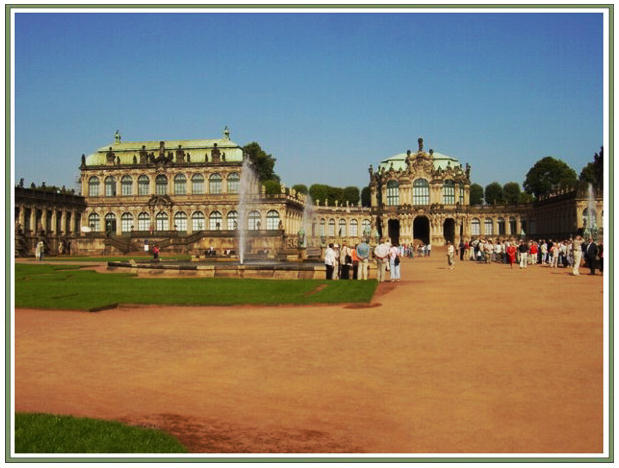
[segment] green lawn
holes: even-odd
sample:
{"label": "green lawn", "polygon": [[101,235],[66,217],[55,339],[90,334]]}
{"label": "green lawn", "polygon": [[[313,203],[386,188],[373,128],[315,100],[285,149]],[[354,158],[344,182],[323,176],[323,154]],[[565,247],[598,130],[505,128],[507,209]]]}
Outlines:
{"label": "green lawn", "polygon": [[[370,301],[377,285],[376,281],[276,280],[212,278],[139,278],[131,274],[102,274],[92,271],[80,271],[80,266],[15,264],[15,307],[32,308],[88,310],[115,304],[223,305],[246,304],[301,304],[324,303],[366,303]],[[317,290],[322,283],[327,286]]]}
{"label": "green lawn", "polygon": [[[44,261],[53,261],[98,262],[121,261],[128,261],[132,259],[138,262],[152,260],[154,256],[137,256],[132,256],[61,256],[51,257],[45,256]],[[177,255],[165,255],[161,256],[161,260],[171,260],[188,261],[192,258],[190,255],[181,254]]]}
{"label": "green lawn", "polygon": [[77,418],[69,416],[59,416],[47,414],[17,413],[15,423],[15,445],[17,453],[182,453],[187,451],[175,438],[163,432],[156,430],[129,426],[122,423],[84,418]]}

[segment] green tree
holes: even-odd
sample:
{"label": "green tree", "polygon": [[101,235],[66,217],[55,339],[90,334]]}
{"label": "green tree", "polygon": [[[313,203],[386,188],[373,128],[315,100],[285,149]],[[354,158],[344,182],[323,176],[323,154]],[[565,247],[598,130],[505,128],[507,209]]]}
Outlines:
{"label": "green tree", "polygon": [[519,203],[521,204],[525,204],[533,202],[533,196],[527,192],[520,192],[519,199]]}
{"label": "green tree", "polygon": [[523,186],[526,192],[534,195],[538,198],[548,194],[554,190],[559,188],[574,187],[577,183],[577,176],[575,171],[571,168],[562,160],[548,156],[537,161],[533,167],[528,171]]}
{"label": "green tree", "polygon": [[501,185],[497,182],[493,182],[486,186],[484,193],[484,198],[487,204],[500,204],[504,202],[503,195],[503,189]]}
{"label": "green tree", "polygon": [[248,155],[250,160],[252,163],[260,181],[263,182],[269,180],[280,181],[280,177],[274,172],[274,168],[276,160],[272,155],[265,152],[256,141],[243,146],[243,151]]}
{"label": "green tree", "polygon": [[362,189],[361,194],[361,203],[363,207],[370,207],[371,205],[371,191],[369,186],[367,186]]}
{"label": "green tree", "polygon": [[482,203],[484,192],[484,190],[482,186],[476,183],[470,185],[470,204],[473,205],[479,205]]}
{"label": "green tree", "polygon": [[323,184],[314,184],[309,187],[309,193],[313,201],[315,202],[320,199],[321,204],[324,204],[324,200],[326,200],[328,195],[328,186]]}
{"label": "green tree", "polygon": [[591,183],[595,188],[603,189],[603,164],[603,146],[598,153],[594,153],[594,161],[589,163],[582,169],[579,177],[579,181],[584,184]]}
{"label": "green tree", "polygon": [[347,201],[352,205],[356,205],[359,201],[360,197],[360,193],[358,187],[354,186],[348,186],[343,189],[343,194],[345,203]]}
{"label": "green tree", "polygon": [[281,193],[281,186],[279,181],[277,180],[267,180],[262,182],[265,188],[265,193],[268,195],[272,195]]}
{"label": "green tree", "polygon": [[520,185],[516,182],[509,182],[503,185],[503,198],[507,204],[515,204],[519,203],[519,200],[521,192]]}
{"label": "green tree", "polygon": [[308,188],[306,185],[302,184],[297,184],[291,187],[299,193],[303,194],[307,194],[309,193]]}

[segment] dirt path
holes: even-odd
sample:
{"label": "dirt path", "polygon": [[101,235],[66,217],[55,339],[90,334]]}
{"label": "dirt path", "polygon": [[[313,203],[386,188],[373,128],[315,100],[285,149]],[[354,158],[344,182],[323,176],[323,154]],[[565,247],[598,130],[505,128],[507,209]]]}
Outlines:
{"label": "dirt path", "polygon": [[375,307],[149,307],[123,308],[96,313],[62,311],[16,310],[16,409],[115,419],[170,431],[194,452],[335,452],[406,453],[485,452],[598,452],[602,451],[602,277],[570,277],[566,271],[538,267],[511,271],[504,266],[458,263],[454,272],[448,271],[438,248],[432,257],[403,262],[401,283],[381,285],[374,299]]}

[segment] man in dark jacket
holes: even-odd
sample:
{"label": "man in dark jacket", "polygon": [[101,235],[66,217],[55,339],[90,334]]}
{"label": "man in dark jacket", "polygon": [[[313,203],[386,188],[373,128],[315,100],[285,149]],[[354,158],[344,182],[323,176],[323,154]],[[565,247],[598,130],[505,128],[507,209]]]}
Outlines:
{"label": "man in dark jacket", "polygon": [[598,249],[596,244],[594,243],[592,238],[589,238],[588,242],[585,249],[585,260],[590,270],[590,275],[595,275],[595,271],[597,262]]}

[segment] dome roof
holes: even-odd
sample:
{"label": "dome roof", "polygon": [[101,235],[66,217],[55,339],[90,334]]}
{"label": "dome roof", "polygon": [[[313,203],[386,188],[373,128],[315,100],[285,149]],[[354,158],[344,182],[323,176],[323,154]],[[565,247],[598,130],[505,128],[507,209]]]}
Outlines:
{"label": "dome roof", "polygon": [[[381,161],[378,166],[379,171],[383,168],[388,171],[392,165],[394,170],[406,170],[406,163],[407,153],[401,153],[392,156]],[[462,165],[457,158],[437,152],[433,152],[432,156],[433,160],[434,169],[444,169],[448,167],[462,167]]]}

